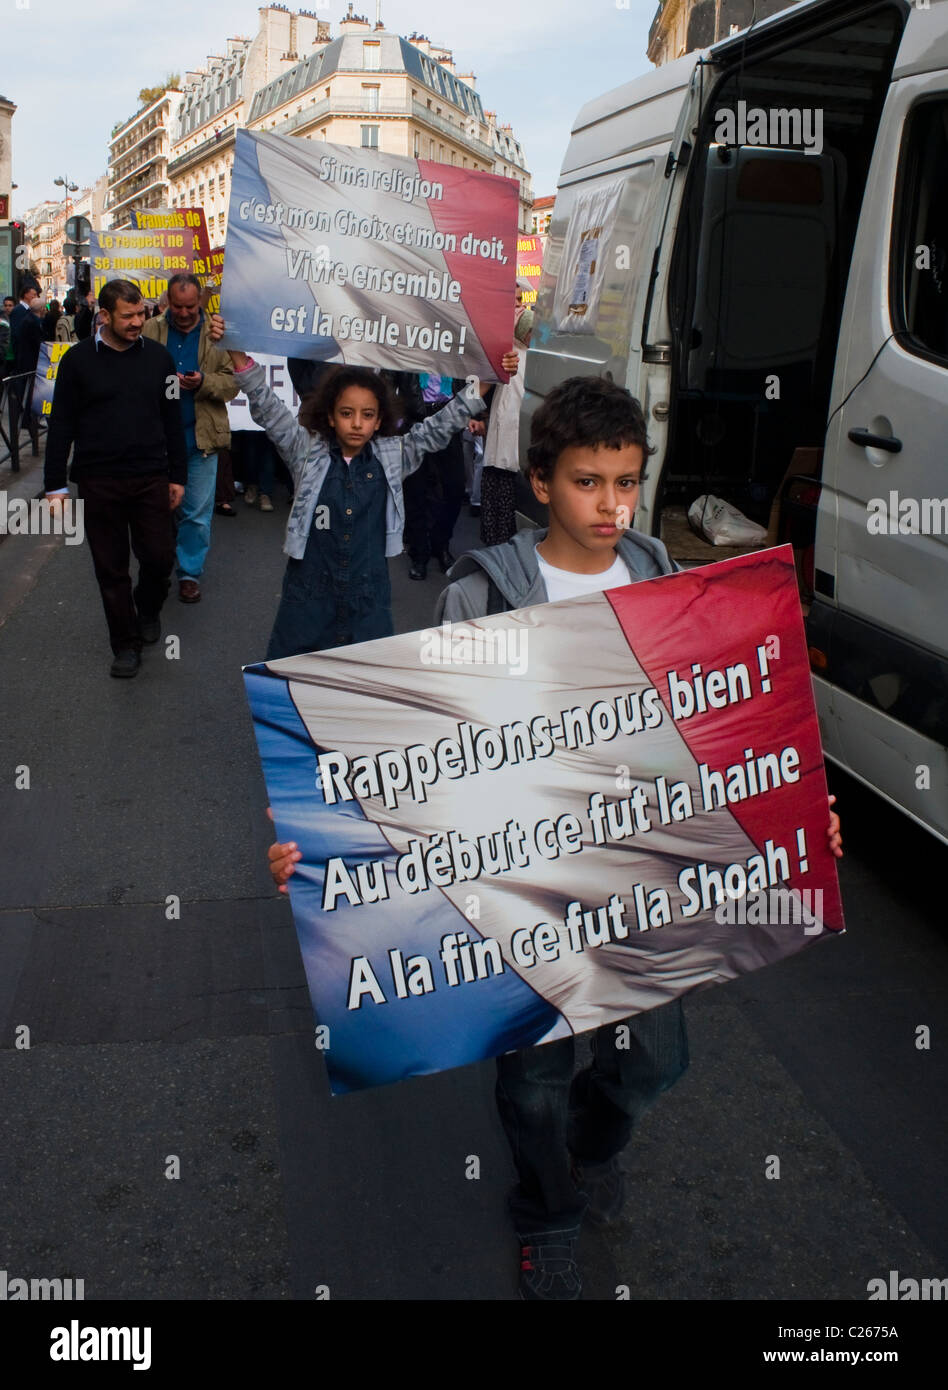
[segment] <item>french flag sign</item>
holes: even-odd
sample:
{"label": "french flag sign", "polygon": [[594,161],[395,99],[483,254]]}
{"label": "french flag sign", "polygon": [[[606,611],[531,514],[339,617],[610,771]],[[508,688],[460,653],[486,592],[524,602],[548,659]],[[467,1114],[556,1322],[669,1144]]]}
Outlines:
{"label": "french flag sign", "polygon": [[585,597],[245,668],[244,675],[279,841],[296,840],[302,854],[288,889],[333,1091],[339,1093],[450,1068],[622,1020],[691,991],[767,966],[844,929],[835,860],[827,846],[827,792],[791,548],[783,547]]}
{"label": "french flag sign", "polygon": [[223,347],[387,369],[507,382],[501,359],[513,341],[520,190],[516,180],[426,160],[383,154],[375,150],[237,130],[220,310],[227,324]]}

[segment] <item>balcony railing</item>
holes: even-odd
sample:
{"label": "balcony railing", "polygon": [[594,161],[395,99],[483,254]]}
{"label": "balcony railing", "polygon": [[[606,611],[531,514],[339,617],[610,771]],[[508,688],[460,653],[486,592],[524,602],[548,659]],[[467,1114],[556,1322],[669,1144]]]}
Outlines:
{"label": "balcony railing", "polygon": [[120,158],[131,151],[138,145],[150,137],[154,135],[155,131],[163,131],[167,128],[159,121],[152,121],[148,126],[144,128],[136,140],[128,144],[123,143],[120,149],[115,150],[114,155],[116,159]]}
{"label": "balcony railing", "polygon": [[116,165],[110,169],[112,183],[117,184],[147,168],[158,159],[165,158],[165,153],[160,148],[156,148],[149,154],[142,156],[137,162],[122,166]]}
{"label": "balcony railing", "polygon": [[[473,148],[482,159],[493,161],[500,154],[478,137],[469,135],[462,125],[453,124],[416,100],[395,104],[380,104],[377,109],[371,109],[365,101],[339,100],[331,97],[314,103],[282,119],[277,119],[272,128],[274,133],[287,134],[326,116],[345,115],[357,115],[371,121],[389,118],[416,118],[468,148]],[[254,127],[262,131],[269,130],[265,118]]]}
{"label": "balcony railing", "polygon": [[127,192],[119,200],[113,201],[110,197],[106,205],[106,210],[114,214],[118,209],[139,199],[149,190],[153,188],[166,188],[166,181],[158,178],[144,183]]}
{"label": "balcony railing", "polygon": [[175,177],[196,162],[200,161],[213,148],[222,149],[234,143],[235,126],[227,126],[222,128],[220,138],[212,134],[198,145],[171,160],[168,166],[168,177]]}
{"label": "balcony railing", "polygon": [[493,161],[499,153],[491,146],[476,136],[467,135],[463,125],[459,127],[442,117],[413,98],[411,103],[412,114],[430,125],[480,152],[481,157]]}
{"label": "balcony railing", "polygon": [[659,0],[658,8],[650,26],[647,41],[647,49],[650,48],[660,27],[663,12],[666,6],[667,0]]}

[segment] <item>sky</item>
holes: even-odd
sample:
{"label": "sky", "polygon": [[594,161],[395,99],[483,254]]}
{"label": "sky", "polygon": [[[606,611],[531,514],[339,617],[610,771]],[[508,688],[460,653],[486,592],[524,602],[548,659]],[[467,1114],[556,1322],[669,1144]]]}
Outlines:
{"label": "sky", "polygon": [[[52,180],[62,176],[84,188],[107,169],[108,138],[114,125],[139,109],[138,90],[162,82],[168,74],[201,68],[208,53],[223,53],[227,37],[257,32],[257,6],[244,0],[69,0],[0,0],[0,92],[18,106],[12,124],[13,218],[43,199],[62,197]],[[651,69],[644,49],[659,0],[473,0],[381,0],[381,16],[387,30],[405,35],[418,31],[453,51],[457,72],[474,72],[484,106],[511,124],[521,143],[536,197],[553,194],[574,118],[585,102]],[[333,37],[349,5],[342,0],[298,0],[290,10],[308,9],[331,21]],[[376,0],[356,0],[353,10],[375,22]]]}

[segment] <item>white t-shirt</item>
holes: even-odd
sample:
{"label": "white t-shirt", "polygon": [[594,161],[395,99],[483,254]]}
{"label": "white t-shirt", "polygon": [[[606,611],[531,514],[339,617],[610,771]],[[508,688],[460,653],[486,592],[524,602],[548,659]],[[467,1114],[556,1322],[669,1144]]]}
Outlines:
{"label": "white t-shirt", "polygon": [[540,573],[546,587],[548,600],[555,601],[628,585],[633,582],[628,567],[618,554],[609,569],[597,574],[581,574],[557,568],[546,562],[535,546]]}

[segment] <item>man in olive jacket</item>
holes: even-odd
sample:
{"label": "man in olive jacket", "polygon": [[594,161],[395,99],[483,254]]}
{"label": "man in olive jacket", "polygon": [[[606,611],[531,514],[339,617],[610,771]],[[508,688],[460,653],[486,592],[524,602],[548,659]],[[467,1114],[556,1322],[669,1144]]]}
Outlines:
{"label": "man in olive jacket", "polygon": [[188,480],[180,510],[176,554],[180,601],[195,604],[201,597],[200,581],[208,552],[215,493],[218,450],[229,447],[231,437],[225,403],[236,396],[238,388],[228,354],[214,345],[209,336],[210,319],[200,307],[202,288],[197,276],[179,272],[168,281],[168,311],[145,322],[144,334],[167,347],[175,361],[188,456]]}

